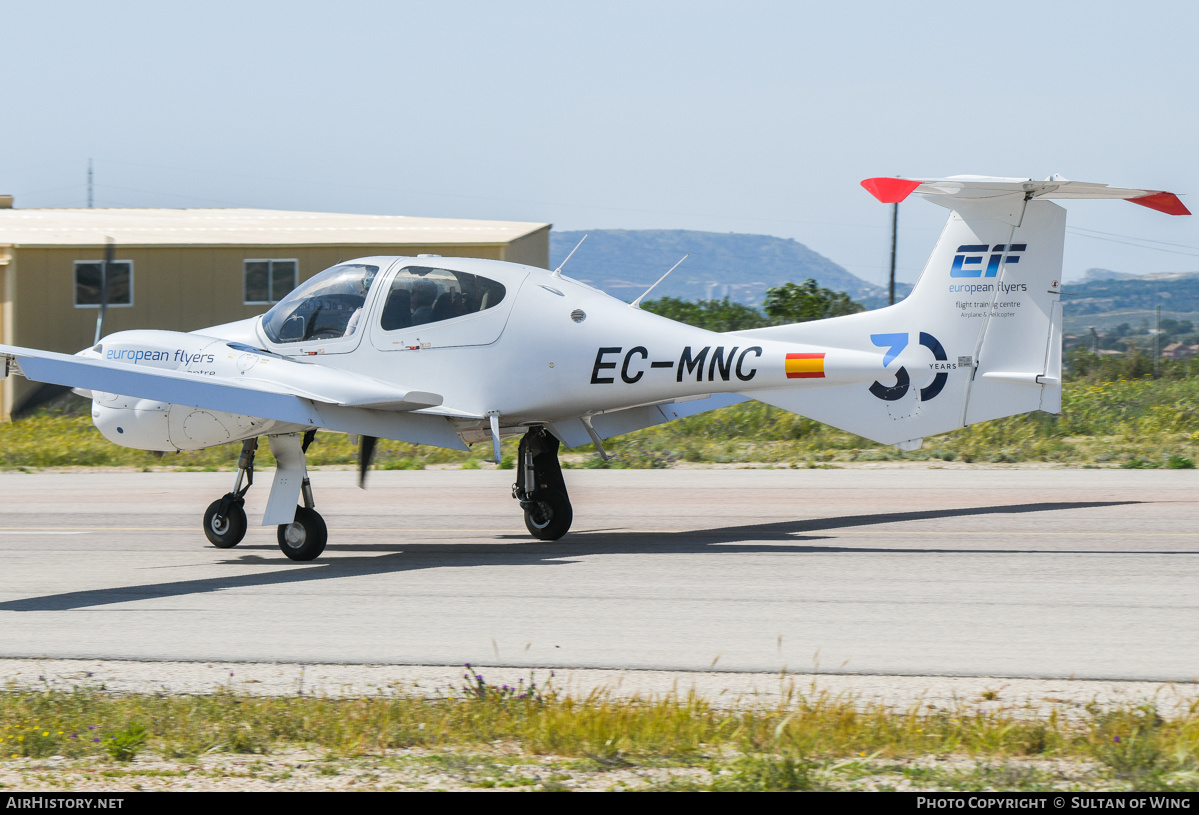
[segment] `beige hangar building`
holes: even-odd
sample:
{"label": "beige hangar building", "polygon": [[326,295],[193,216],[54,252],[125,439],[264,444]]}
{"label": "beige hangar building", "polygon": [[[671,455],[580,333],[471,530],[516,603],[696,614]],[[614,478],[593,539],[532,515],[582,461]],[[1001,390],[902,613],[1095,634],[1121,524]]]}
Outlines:
{"label": "beige hangar building", "polygon": [[[259,315],[301,282],[340,261],[371,255],[435,255],[487,258],[548,268],[550,224],[536,223],[240,209],[13,209],[11,197],[0,196],[0,343],[73,353],[93,343],[99,306],[100,267],[109,241],[115,246],[110,268],[104,335],[136,327],[188,331]],[[20,377],[7,377],[0,388],[0,420],[7,420],[39,386]]]}

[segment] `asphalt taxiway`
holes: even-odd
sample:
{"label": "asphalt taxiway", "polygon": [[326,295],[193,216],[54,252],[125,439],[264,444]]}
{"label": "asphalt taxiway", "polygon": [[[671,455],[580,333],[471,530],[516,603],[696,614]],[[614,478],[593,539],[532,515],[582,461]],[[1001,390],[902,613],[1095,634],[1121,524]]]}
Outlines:
{"label": "asphalt taxiway", "polygon": [[353,471],[315,471],[316,501],[330,528],[330,545],[317,562],[293,564],[277,548],[274,528],[257,527],[270,482],[266,472],[249,495],[250,533],[235,550],[208,546],[199,527],[203,508],[231,486],[232,473],[100,472],[0,474],[4,511],[0,524],[0,658],[414,665],[475,664],[566,668],[1078,678],[1190,682],[1199,677],[1199,473],[1192,471],[1014,469],[566,471],[576,516],[572,533],[557,543],[531,540],[509,493],[512,471],[373,471],[367,491],[358,490]]}

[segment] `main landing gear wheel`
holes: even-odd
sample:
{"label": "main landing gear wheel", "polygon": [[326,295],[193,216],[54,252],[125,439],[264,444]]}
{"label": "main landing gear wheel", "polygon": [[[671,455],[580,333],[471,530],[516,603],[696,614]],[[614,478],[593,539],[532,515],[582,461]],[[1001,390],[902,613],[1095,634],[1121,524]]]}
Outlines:
{"label": "main landing gear wheel", "polygon": [[572,507],[566,496],[553,491],[546,491],[536,495],[529,501],[523,502],[525,526],[533,536],[541,540],[548,541],[558,540],[566,534],[570,527],[573,519]]}
{"label": "main landing gear wheel", "polygon": [[295,519],[292,523],[278,525],[277,537],[280,548],[287,557],[295,561],[310,561],[318,557],[325,548],[328,536],[327,527],[322,517],[315,510],[299,505],[296,510]]}
{"label": "main landing gear wheel", "polygon": [[243,501],[236,499],[231,494],[213,502],[205,512],[203,524],[205,535],[214,546],[224,549],[236,546],[244,538],[248,526],[246,514],[242,505]]}
{"label": "main landing gear wheel", "polygon": [[535,427],[526,432],[519,445],[517,479],[512,490],[513,497],[520,501],[528,531],[538,540],[553,541],[560,539],[568,532],[573,520],[573,512],[557,455],[559,441],[543,428]]}

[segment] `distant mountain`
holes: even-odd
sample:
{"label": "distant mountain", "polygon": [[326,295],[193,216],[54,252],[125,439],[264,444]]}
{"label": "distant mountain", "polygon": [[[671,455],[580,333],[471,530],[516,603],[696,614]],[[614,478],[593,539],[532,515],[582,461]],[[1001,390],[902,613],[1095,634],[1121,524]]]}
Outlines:
{"label": "distant mountain", "polygon": [[[769,236],[680,230],[593,230],[550,233],[551,268],[556,268],[585,235],[589,237],[565,267],[563,272],[629,302],[642,293],[685,254],[692,255],[650,294],[651,299],[669,296],[687,300],[720,299],[727,295],[734,302],[760,307],[767,288],[812,278],[822,287],[845,292],[871,310],[886,305],[888,292],[857,277],[834,262],[794,240]],[[1199,272],[1137,275],[1093,267],[1086,272],[1083,280],[1062,285],[1066,333],[1084,332],[1094,324],[1101,332],[1126,322],[1141,328],[1151,320],[1156,306],[1163,306],[1163,318],[1188,319],[1199,324]],[[902,299],[912,290],[911,284],[897,284],[897,298]]]}
{"label": "distant mountain", "polygon": [[1100,268],[1092,268],[1084,271],[1084,277],[1082,282],[1087,283],[1104,280],[1121,280],[1139,277],[1134,274],[1121,272]]}
{"label": "distant mountain", "polygon": [[812,278],[822,287],[845,292],[859,302],[886,297],[886,291],[859,278],[832,261],[796,241],[771,236],[679,230],[587,230],[550,233],[550,267],[555,269],[586,234],[587,239],[562,271],[627,302],[635,299],[687,253],[691,256],[650,294],[650,298],[673,297],[689,300],[729,298],[736,302],[759,307],[768,288]]}

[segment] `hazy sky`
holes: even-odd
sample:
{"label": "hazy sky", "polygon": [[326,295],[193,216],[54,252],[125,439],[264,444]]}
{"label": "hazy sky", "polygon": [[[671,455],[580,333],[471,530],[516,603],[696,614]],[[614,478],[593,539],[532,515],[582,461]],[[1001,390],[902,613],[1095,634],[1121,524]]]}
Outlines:
{"label": "hazy sky", "polygon": [[[1162,2],[855,3],[851,2],[345,2],[0,2],[3,64],[0,68],[0,191],[15,194],[17,207],[85,206],[87,158],[94,158],[96,206],[224,206],[543,221],[561,228],[674,228],[761,233],[796,238],[873,283],[886,280],[891,213],[857,185],[871,175],[937,176],[966,173],[1044,178],[1055,171],[1073,179],[1194,193],[1183,201],[1199,212],[1198,3]],[[1095,265],[1130,272],[1199,270],[1199,218],[1174,218],[1116,201],[1069,203],[1066,278]],[[915,198],[900,208],[900,278],[915,278],[944,220],[944,210]]]}

